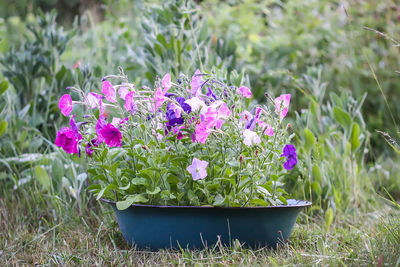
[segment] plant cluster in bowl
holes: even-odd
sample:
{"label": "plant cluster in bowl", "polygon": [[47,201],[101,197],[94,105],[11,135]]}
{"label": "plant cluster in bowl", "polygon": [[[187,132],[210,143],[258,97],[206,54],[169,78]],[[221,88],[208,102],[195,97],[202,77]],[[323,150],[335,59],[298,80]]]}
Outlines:
{"label": "plant cluster in bowl", "polygon": [[[192,77],[181,76],[173,82],[169,74],[156,81],[154,89],[136,86],[130,82],[121,69],[120,74],[103,77],[101,90],[85,93],[80,88],[70,87],[70,94],[62,95],[59,104],[62,114],[70,118],[70,125],[59,130],[54,143],[70,154],[87,155],[90,167],[88,171],[92,182],[89,189],[97,194],[98,199],[102,198],[115,201],[118,209],[125,209],[134,204],[181,206],[226,206],[233,207],[264,206],[286,204],[287,193],[282,189],[282,177],[297,164],[296,148],[290,144],[291,136],[283,121],[288,112],[290,98],[290,94],[282,94],[276,98],[266,95],[268,100],[266,105],[259,105],[252,101],[252,91],[246,86],[233,86],[221,82],[211,73],[196,71]],[[77,114],[76,110],[84,111]]]}

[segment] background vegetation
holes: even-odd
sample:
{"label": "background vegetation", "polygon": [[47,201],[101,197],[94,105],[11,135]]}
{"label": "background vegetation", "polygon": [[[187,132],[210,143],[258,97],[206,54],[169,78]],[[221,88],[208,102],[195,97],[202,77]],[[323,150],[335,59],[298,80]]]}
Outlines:
{"label": "background vegetation", "polygon": [[[271,0],[189,1],[90,1],[36,0],[32,1],[5,1],[0,4],[0,262],[4,264],[118,264],[167,264],[256,264],[341,264],[358,265],[377,264],[400,265],[400,231],[398,201],[400,197],[398,138],[400,74],[400,7],[390,0],[332,1]],[[276,251],[249,251],[240,247],[191,251],[150,253],[128,251],[121,239],[109,208],[94,201],[85,190],[88,184],[84,157],[69,157],[53,145],[56,131],[65,122],[58,109],[58,100],[68,86],[79,86],[86,91],[99,87],[101,78],[106,74],[115,73],[121,65],[133,82],[152,86],[155,77],[170,72],[174,78],[179,78],[180,73],[192,73],[198,68],[205,70],[217,69],[227,80],[242,74],[259,102],[266,101],[265,93],[275,96],[285,92],[294,95],[291,105],[292,125],[302,163],[286,177],[286,190],[296,198],[311,200],[315,204],[301,218],[290,243]],[[390,133],[384,137],[377,130]]]}

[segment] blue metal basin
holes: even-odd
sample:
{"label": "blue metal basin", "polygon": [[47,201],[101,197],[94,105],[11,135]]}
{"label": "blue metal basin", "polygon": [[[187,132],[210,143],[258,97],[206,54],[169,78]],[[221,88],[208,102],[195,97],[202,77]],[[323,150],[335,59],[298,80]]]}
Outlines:
{"label": "blue metal basin", "polygon": [[288,200],[288,205],[261,207],[241,207],[237,208],[229,207],[168,206],[134,205],[125,210],[118,210],[114,201],[102,200],[113,205],[122,234],[129,244],[138,248],[155,250],[165,248],[179,249],[179,247],[186,248],[201,248],[215,244],[219,240],[224,245],[228,246],[236,239],[250,247],[274,247],[280,243],[284,243],[289,237],[298,215],[303,208],[311,205],[310,201]]}

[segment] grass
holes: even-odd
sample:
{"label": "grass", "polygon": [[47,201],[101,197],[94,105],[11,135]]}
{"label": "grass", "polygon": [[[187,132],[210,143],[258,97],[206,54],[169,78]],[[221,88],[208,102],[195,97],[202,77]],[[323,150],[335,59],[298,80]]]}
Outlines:
{"label": "grass", "polygon": [[231,249],[217,245],[201,250],[184,250],[180,251],[164,250],[156,252],[141,251],[128,247],[122,237],[115,221],[113,211],[106,205],[90,201],[86,208],[78,210],[68,203],[58,204],[53,201],[45,201],[49,196],[37,194],[28,194],[26,191],[0,196],[0,266],[16,266],[25,265],[48,266],[57,265],[74,266],[78,265],[101,266],[163,266],[167,265],[194,266],[230,266],[301,265],[305,266],[322,265],[336,266],[340,265],[361,266],[375,265],[380,266],[400,266],[400,210],[379,202],[377,209],[369,213],[339,214],[334,217],[334,221],[327,232],[325,228],[325,222],[322,216],[302,213],[288,243],[275,249],[264,248],[257,250],[246,249],[237,242]]}

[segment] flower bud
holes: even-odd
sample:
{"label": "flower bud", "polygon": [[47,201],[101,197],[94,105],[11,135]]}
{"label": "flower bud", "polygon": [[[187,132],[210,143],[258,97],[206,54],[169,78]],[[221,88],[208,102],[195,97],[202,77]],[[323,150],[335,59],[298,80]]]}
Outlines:
{"label": "flower bud", "polygon": [[145,151],[149,151],[149,149],[146,145],[142,145],[142,149],[147,150]]}
{"label": "flower bud", "polygon": [[286,129],[289,134],[291,134],[293,131],[291,123],[288,123]]}
{"label": "flower bud", "polygon": [[258,156],[259,154],[259,150],[257,150],[259,149],[255,150],[255,156]]}
{"label": "flower bud", "polygon": [[245,157],[241,154],[239,157],[239,162],[242,163],[244,158]]}

